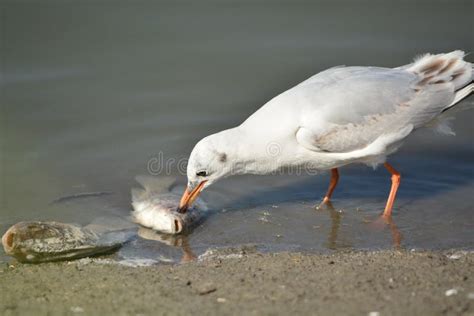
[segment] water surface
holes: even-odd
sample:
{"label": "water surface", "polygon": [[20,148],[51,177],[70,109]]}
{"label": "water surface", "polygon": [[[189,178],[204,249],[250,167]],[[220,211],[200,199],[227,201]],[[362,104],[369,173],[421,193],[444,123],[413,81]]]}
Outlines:
{"label": "water surface", "polygon": [[[433,2],[428,5],[352,2],[308,4],[291,2],[267,3],[202,2],[198,4],[110,2],[79,3],[3,1],[0,5],[2,21],[0,152],[0,231],[17,221],[46,219],[86,224],[101,216],[127,216],[130,210],[130,189],[135,175],[148,173],[150,162],[168,162],[170,172],[186,183],[178,167],[199,139],[209,134],[238,124],[272,97],[323,69],[340,64],[359,65],[398,66],[425,52],[444,52],[457,49],[473,52],[471,12],[472,1]],[[371,223],[383,209],[390,184],[389,174],[382,168],[375,171],[362,165],[343,168],[332,208],[313,209],[327,188],[328,176],[248,176],[225,180],[210,188],[204,196],[212,207],[207,220],[188,237],[186,243],[198,254],[210,247],[254,244],[270,251],[281,250],[326,251],[337,249],[384,249],[396,246],[421,249],[472,248],[474,244],[473,128],[474,110],[457,113],[454,126],[458,136],[450,137],[419,130],[390,161],[402,172],[402,182],[392,222],[377,229]],[[182,250],[154,242],[137,239],[122,250],[122,255],[152,258],[171,251],[170,257],[179,256]],[[82,199],[52,205],[51,201],[65,195],[95,191],[110,191],[115,193],[106,197]]]}

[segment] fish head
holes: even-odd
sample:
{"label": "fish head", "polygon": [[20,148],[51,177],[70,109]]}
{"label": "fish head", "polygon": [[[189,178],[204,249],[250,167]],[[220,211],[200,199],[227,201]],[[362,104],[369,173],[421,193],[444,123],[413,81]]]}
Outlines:
{"label": "fish head", "polygon": [[175,211],[175,207],[170,210],[159,209],[159,211],[152,214],[153,218],[150,222],[153,222],[153,228],[161,232],[174,235],[183,232],[185,225],[182,217]]}

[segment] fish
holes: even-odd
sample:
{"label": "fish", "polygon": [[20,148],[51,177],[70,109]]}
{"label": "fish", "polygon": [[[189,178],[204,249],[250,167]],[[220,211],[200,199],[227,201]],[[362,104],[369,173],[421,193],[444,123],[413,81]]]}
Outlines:
{"label": "fish", "polygon": [[[181,196],[170,191],[176,182],[176,178],[163,177],[137,176],[136,179],[143,187],[132,189],[132,202],[133,210],[129,219],[125,220],[120,217],[99,217],[86,226],[70,223],[63,223],[55,221],[24,221],[11,226],[2,237],[2,244],[6,254],[11,256],[23,263],[38,263],[65,260],[72,260],[87,257],[110,254],[116,251],[123,245],[135,237],[152,236],[154,240],[165,242],[170,245],[174,243],[178,246],[183,240],[179,234],[189,233],[191,229],[203,219],[207,206],[201,199],[196,200],[196,204],[185,213],[178,213],[177,208]],[[162,235],[147,233],[137,234],[137,224],[168,235]],[[60,202],[69,200],[69,197],[56,200]],[[81,194],[71,197],[73,198],[86,196]],[[185,258],[192,258],[195,256],[186,254]]]}
{"label": "fish", "polygon": [[149,228],[162,233],[173,235],[187,233],[201,221],[208,209],[206,203],[201,199],[197,199],[193,207],[189,208],[185,213],[180,213],[177,208],[180,200],[180,194],[174,194],[171,190],[176,183],[176,178],[170,177],[137,176],[135,179],[143,188],[134,188],[131,192],[133,209],[131,213],[132,220],[139,225]]}
{"label": "fish", "polygon": [[52,221],[24,221],[11,226],[2,237],[2,244],[6,254],[15,258],[20,262],[25,263],[39,263],[64,260],[70,260],[93,256],[108,254],[112,253],[119,249],[123,244],[130,240],[134,232],[128,229],[118,230],[113,230],[109,228],[105,228],[96,224],[83,227],[79,225]]}

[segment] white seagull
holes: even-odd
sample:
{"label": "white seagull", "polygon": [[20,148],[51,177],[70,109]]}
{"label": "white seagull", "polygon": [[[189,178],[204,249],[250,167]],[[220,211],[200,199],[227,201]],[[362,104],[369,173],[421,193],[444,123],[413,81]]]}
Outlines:
{"label": "white seagull", "polygon": [[202,190],[222,178],[237,174],[268,174],[285,168],[304,167],[313,170],[331,170],[330,185],[322,203],[328,203],[339,179],[338,168],[351,163],[362,163],[373,166],[383,163],[391,175],[392,184],[383,215],[390,218],[401,175],[386,161],[386,157],[396,151],[408,135],[420,127],[437,125],[440,131],[453,133],[438,116],[474,92],[473,75],[473,64],[463,60],[465,54],[461,50],[444,54],[428,54],[416,59],[413,63],[396,68],[368,67],[334,67],[317,74],[270,100],[240,125],[205,137],[197,143],[191,153],[187,168],[188,183],[177,211],[184,212],[193,203]]}

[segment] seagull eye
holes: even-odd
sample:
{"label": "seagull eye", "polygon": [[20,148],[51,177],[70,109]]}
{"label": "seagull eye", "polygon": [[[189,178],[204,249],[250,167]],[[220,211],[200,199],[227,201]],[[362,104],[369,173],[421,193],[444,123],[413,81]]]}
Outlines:
{"label": "seagull eye", "polygon": [[195,174],[198,176],[203,177],[207,176],[207,172],[205,171],[200,171]]}

